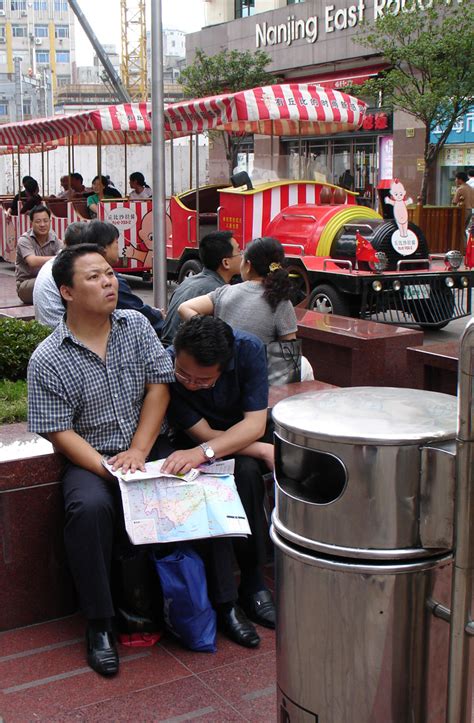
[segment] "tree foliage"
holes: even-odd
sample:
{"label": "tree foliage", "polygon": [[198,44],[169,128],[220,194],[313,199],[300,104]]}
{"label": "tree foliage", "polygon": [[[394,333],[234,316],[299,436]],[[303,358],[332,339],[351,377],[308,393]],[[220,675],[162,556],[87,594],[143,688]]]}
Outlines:
{"label": "tree foliage", "polygon": [[[421,122],[425,129],[425,141],[424,152],[425,168],[421,188],[422,200],[426,201],[428,174],[455,123],[468,109],[473,102],[474,82],[474,5],[473,1],[451,4],[443,0],[433,0],[431,7],[423,8],[423,2],[411,1],[401,13],[394,15],[389,13],[379,18],[372,24],[364,27],[357,39],[360,44],[384,56],[392,67],[379,77],[364,84],[362,92],[375,96],[382,92],[384,103],[405,111]],[[444,130],[433,144],[429,137],[438,125]]]}
{"label": "tree foliage", "polygon": [[[277,81],[276,77],[270,73],[266,69],[271,60],[270,56],[264,51],[242,51],[225,49],[215,55],[209,56],[201,49],[196,49],[194,61],[181,72],[180,83],[186,96],[192,98],[202,98],[228,92],[236,92],[260,86],[272,85]],[[226,155],[231,173],[235,163],[239,146],[245,135],[241,134],[223,134]]]}

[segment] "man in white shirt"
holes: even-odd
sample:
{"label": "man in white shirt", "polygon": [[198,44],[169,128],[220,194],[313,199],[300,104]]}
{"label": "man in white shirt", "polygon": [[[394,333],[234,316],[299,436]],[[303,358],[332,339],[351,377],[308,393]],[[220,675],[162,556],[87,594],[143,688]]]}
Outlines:
{"label": "man in white shirt", "polygon": [[474,188],[474,169],[472,168],[468,170],[468,176],[467,185],[468,185],[473,188]]}
{"label": "man in white shirt", "polygon": [[[59,319],[63,317],[65,311],[59,290],[52,276],[52,267],[55,257],[53,257],[43,265],[38,273],[33,291],[33,302],[35,309],[35,319],[39,322],[52,328],[56,327]],[[87,229],[88,224],[85,222],[74,222],[67,227],[64,238],[64,243],[65,247],[70,247],[82,243],[85,230]]]}

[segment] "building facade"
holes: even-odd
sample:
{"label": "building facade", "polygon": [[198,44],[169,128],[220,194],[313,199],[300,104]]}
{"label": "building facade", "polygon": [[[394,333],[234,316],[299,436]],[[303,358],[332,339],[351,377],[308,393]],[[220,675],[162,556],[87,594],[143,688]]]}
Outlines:
{"label": "building facade", "polygon": [[0,122],[5,122],[24,119],[53,112],[54,95],[59,87],[70,84],[74,73],[75,59],[74,19],[67,0],[0,0]]}
{"label": "building facade", "polygon": [[[271,59],[269,69],[285,82],[316,82],[326,87],[341,90],[350,86],[357,95],[357,86],[387,67],[385,60],[357,44],[357,36],[363,22],[370,22],[387,9],[396,14],[404,3],[400,0],[340,0],[337,4],[332,0],[308,0],[301,2],[286,0],[205,0],[206,28],[187,36],[187,61],[191,62],[196,48],[205,48],[209,55],[225,48],[254,51],[260,49],[268,53]],[[362,129],[349,134],[305,139],[283,138],[273,144],[278,150],[278,175],[292,177],[302,170],[307,176],[352,188],[367,199],[367,203],[374,202],[378,180],[400,176],[413,199],[419,192],[423,169],[423,152],[424,130],[409,115],[377,107],[376,99],[365,99],[373,103]],[[268,168],[268,143],[256,137],[253,142],[253,164]],[[223,176],[223,165],[216,163],[216,176]]]}

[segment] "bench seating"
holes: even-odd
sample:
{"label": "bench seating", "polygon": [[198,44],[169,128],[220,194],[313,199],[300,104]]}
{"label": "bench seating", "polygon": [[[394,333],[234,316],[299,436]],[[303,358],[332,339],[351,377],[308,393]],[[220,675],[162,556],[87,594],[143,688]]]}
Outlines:
{"label": "bench seating", "polygon": [[453,342],[443,342],[421,346],[415,346],[407,349],[408,359],[414,383],[413,387],[422,389],[456,395],[457,390],[459,353],[460,341]]}
{"label": "bench seating", "polygon": [[413,387],[413,380],[408,363],[407,348],[423,344],[423,331],[369,321],[315,312],[300,308],[295,308],[298,324],[297,336],[302,339],[303,354],[307,357],[313,368],[315,376],[320,381],[344,387],[351,386],[380,386]]}

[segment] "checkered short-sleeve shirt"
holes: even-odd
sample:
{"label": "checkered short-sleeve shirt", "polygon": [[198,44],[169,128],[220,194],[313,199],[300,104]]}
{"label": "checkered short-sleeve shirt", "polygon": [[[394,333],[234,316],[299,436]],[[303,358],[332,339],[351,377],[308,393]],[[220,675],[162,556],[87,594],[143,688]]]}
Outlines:
{"label": "checkered short-sleeve shirt", "polygon": [[51,335],[39,345],[31,357],[28,369],[28,426],[30,431],[42,434],[72,429],[102,454],[112,454],[129,447],[137,426],[147,384],[169,383],[175,380],[172,362],[147,319],[135,310],[114,311],[105,362],[77,339],[62,320]]}

